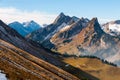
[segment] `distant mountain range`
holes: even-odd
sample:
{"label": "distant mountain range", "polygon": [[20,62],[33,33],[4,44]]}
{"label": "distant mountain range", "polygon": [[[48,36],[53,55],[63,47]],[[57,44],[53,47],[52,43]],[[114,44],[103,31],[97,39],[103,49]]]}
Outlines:
{"label": "distant mountain range", "polygon": [[[61,55],[59,55],[50,51],[50,50],[44,48],[36,42],[30,41],[26,38],[26,39],[20,35],[17,31],[12,28],[4,23],[4,22],[0,20],[0,66],[0,70],[3,70],[5,74],[6,74],[8,79],[12,80],[19,79],[27,79],[44,80],[55,80],[53,79],[62,80],[81,80],[88,79],[93,80],[97,80],[99,79],[95,77],[90,74],[87,73],[83,71],[82,70],[68,64],[62,61],[64,57]],[[74,70],[74,74],[73,72]]]}
{"label": "distant mountain range", "polygon": [[[27,35],[27,39],[33,40],[34,41],[38,43],[43,45],[45,47],[51,50],[52,51],[57,52],[64,55],[86,56],[95,56],[108,61],[117,64],[119,67],[120,65],[120,49],[119,51],[120,44],[120,40],[119,36],[112,36],[111,33],[107,33],[104,26],[107,26],[104,24],[102,28],[97,19],[98,18],[92,18],[94,19],[90,20],[86,18],[78,18],[74,16],[74,17],[67,16],[62,13],[55,19],[55,21],[51,24],[42,29],[35,31],[28,36]],[[119,21],[115,21],[116,24],[119,24]],[[113,32],[116,31],[116,30],[113,30]],[[117,31],[118,29],[117,33],[119,30],[118,28]],[[115,27],[119,27],[117,26],[115,26]],[[113,25],[114,27],[114,23]]]}
{"label": "distant mountain range", "polygon": [[118,20],[114,21],[108,22],[102,25],[103,30],[107,33],[113,36],[120,36],[120,20]]}
{"label": "distant mountain range", "polygon": [[32,21],[25,22],[21,23],[17,22],[17,21],[9,24],[10,27],[14,29],[20,34],[24,37],[32,32],[41,28],[41,26],[32,20]]}
{"label": "distant mountain range", "polygon": [[[45,49],[38,44],[34,43],[36,42],[29,41],[29,42],[23,37],[15,30],[7,25],[2,21],[0,19],[0,65],[3,65],[0,68],[0,70],[2,70],[7,74],[7,78],[11,80],[20,79],[27,79],[44,80],[52,80],[56,79],[61,80],[79,80],[78,78],[70,74],[71,72],[67,69],[65,67],[66,63],[62,62],[59,58],[52,55],[51,54],[53,53]],[[87,73],[86,76],[88,76]],[[62,69],[59,69],[60,68],[62,68]],[[66,72],[67,70],[68,72]],[[70,73],[68,73],[69,71]],[[85,77],[84,75],[83,77]],[[74,70],[74,67],[73,68]]]}
{"label": "distant mountain range", "polygon": [[[0,70],[3,70],[4,72],[10,80],[21,79],[33,79],[33,78],[37,80],[52,80],[56,79],[61,80],[98,80],[95,76],[96,76],[102,80],[113,80],[113,75],[118,78],[119,78],[120,70],[119,68],[120,66],[120,20],[113,21],[100,25],[97,18],[94,18],[90,20],[86,18],[71,17],[62,13],[60,13],[57,17],[54,22],[48,25],[44,24],[44,27],[41,27],[40,25],[33,21],[25,22],[24,23],[14,22],[7,25],[2,21],[0,19],[0,66]],[[119,67],[115,67],[116,65]],[[104,74],[105,76],[102,75]]]}
{"label": "distant mountain range", "polygon": [[[120,68],[119,70],[120,64],[120,29],[120,21],[118,20],[109,22],[102,25],[100,25],[97,18],[94,18],[90,20],[86,18],[71,17],[62,13],[60,13],[57,17],[54,22],[48,25],[44,24],[44,27],[41,27],[40,25],[33,21],[25,22],[24,23],[14,22],[7,25],[1,20],[0,21],[0,66],[0,70],[3,70],[7,77],[11,80],[20,79],[24,80],[25,79],[46,80],[56,80],[54,79],[61,80],[99,80],[98,77],[102,80],[112,80],[115,78],[120,78],[118,75],[120,74]],[[107,75],[107,78],[106,76],[102,75]],[[117,68],[116,65],[118,66]],[[115,75],[113,76],[110,75]]]}
{"label": "distant mountain range", "polygon": [[53,57],[55,56],[51,56],[49,53],[51,52],[47,52],[43,47],[40,46],[42,45],[36,44],[36,43],[32,41],[28,42],[27,39],[26,39],[20,35],[17,31],[5,24],[4,22],[0,20],[0,39],[5,41],[23,50],[30,53],[31,54],[37,57],[47,61],[53,64],[59,65],[61,62],[59,64],[59,59],[58,61]]}

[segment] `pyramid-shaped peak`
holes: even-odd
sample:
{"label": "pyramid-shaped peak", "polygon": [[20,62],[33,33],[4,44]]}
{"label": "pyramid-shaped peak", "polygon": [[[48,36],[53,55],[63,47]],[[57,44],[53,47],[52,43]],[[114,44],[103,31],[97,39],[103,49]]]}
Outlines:
{"label": "pyramid-shaped peak", "polygon": [[59,17],[58,15],[54,22],[54,24],[59,23],[64,23],[62,22],[66,23],[70,21],[71,19],[71,17],[67,16],[62,12],[59,14]]}
{"label": "pyramid-shaped peak", "polygon": [[97,22],[98,22],[98,21],[97,17],[95,17],[91,20]]}
{"label": "pyramid-shaped peak", "polygon": [[79,18],[82,20],[84,20],[84,17]]}
{"label": "pyramid-shaped peak", "polygon": [[100,25],[97,18],[95,17],[91,19],[90,24],[96,25],[100,26]]}
{"label": "pyramid-shaped peak", "polygon": [[29,24],[32,23],[37,23],[33,20],[28,21],[22,23],[24,24],[29,23]]}
{"label": "pyramid-shaped peak", "polygon": [[60,16],[64,16],[66,15],[62,12],[58,15]]}
{"label": "pyramid-shaped peak", "polygon": [[103,34],[104,32],[100,26],[100,25],[97,18],[96,17],[92,19],[88,24],[89,28],[90,26],[92,30],[93,27],[96,33],[97,32],[99,34]]}

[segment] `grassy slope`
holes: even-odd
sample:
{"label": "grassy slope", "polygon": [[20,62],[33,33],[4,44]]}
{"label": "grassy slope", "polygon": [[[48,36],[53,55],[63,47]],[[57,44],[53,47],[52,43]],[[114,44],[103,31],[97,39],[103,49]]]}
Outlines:
{"label": "grassy slope", "polygon": [[11,80],[25,80],[27,79],[34,80],[32,79],[37,80],[79,80],[79,79],[72,75],[52,65],[46,62],[31,55],[17,48],[12,45],[1,40],[0,41],[0,66],[1,64],[0,69],[3,70],[4,70],[7,75],[7,77]]}
{"label": "grassy slope", "polygon": [[71,65],[83,70],[84,71],[100,79],[101,80],[120,80],[120,75],[119,77],[120,73],[120,68],[114,67],[113,66],[102,63],[101,61],[97,59],[85,58],[65,58],[64,61],[65,62],[69,64],[71,64]]}

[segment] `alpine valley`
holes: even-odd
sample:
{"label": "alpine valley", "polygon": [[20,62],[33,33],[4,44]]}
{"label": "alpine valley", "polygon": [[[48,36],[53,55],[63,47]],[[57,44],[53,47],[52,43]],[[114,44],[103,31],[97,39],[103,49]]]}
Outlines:
{"label": "alpine valley", "polygon": [[75,16],[70,17],[70,16],[63,14],[65,13],[60,13],[54,21],[54,22],[42,28],[39,24],[32,20],[32,21],[20,23],[16,21],[7,25],[1,19],[0,22],[0,66],[0,70],[5,77],[9,80],[119,80],[120,78],[119,74],[120,74],[120,41],[120,20],[112,21],[103,24],[99,24],[99,20],[96,18],[91,19],[91,20],[87,18],[79,18]]}

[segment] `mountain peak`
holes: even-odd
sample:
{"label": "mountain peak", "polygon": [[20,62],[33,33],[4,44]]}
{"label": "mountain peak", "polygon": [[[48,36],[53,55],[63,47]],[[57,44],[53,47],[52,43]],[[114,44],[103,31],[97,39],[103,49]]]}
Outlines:
{"label": "mountain peak", "polygon": [[24,37],[30,33],[41,28],[41,26],[34,21],[32,19],[31,21],[27,21],[27,22],[20,23],[16,21],[12,23],[9,24],[9,26],[15,30]]}
{"label": "mountain peak", "polygon": [[18,32],[14,30],[14,29],[10,27],[1,20],[0,21],[0,29],[1,27],[0,31],[4,32],[3,33],[3,35],[2,33],[0,37],[1,39],[4,35],[4,33],[7,35],[14,36],[18,36],[16,37],[22,38],[18,33]]}
{"label": "mountain peak", "polygon": [[96,25],[100,26],[99,25],[99,23],[97,18],[95,17],[96,18],[92,18],[90,22],[90,24],[93,24],[93,26]]}
{"label": "mountain peak", "polygon": [[94,19],[93,17],[91,21],[98,22],[98,21],[97,17],[94,17]]}
{"label": "mountain peak", "polygon": [[8,29],[8,27],[1,19],[0,22],[0,26],[5,27],[3,28]]}
{"label": "mountain peak", "polygon": [[[23,25],[19,22],[17,21],[13,21],[15,22],[11,22],[15,25],[19,25],[21,26]],[[11,23],[10,22],[10,24],[11,24]]]}
{"label": "mountain peak", "polygon": [[0,20],[0,25],[3,26],[1,25],[6,25],[7,26],[2,20]]}
{"label": "mountain peak", "polygon": [[84,18],[82,17],[79,19],[84,20]]}
{"label": "mountain peak", "polygon": [[80,21],[87,23],[90,21],[89,19],[81,17],[79,20]]}
{"label": "mountain peak", "polygon": [[90,27],[94,28],[95,32],[97,32],[99,34],[105,33],[104,32],[101,28],[97,18],[96,17],[92,19],[88,25]]}
{"label": "mountain peak", "polygon": [[72,17],[73,21],[77,22],[79,19],[78,17],[74,16]]}
{"label": "mountain peak", "polygon": [[41,26],[39,24],[32,20],[31,21],[23,22],[23,26],[26,27],[32,26],[30,27],[35,26]]}
{"label": "mountain peak", "polygon": [[66,15],[62,12],[58,15],[60,16],[64,16]]}
{"label": "mountain peak", "polygon": [[116,20],[115,22],[116,24],[120,24],[120,20]]}
{"label": "mountain peak", "polygon": [[33,22],[32,23],[36,21],[32,20],[29,22]]}
{"label": "mountain peak", "polygon": [[0,23],[4,21],[0,20]]}
{"label": "mountain peak", "polygon": [[38,24],[38,23],[33,20],[28,21],[29,23]]}
{"label": "mountain peak", "polygon": [[60,23],[64,23],[62,22],[66,23],[70,21],[71,19],[71,17],[67,16],[63,13],[60,13],[58,17],[57,17],[53,23],[53,24]]}
{"label": "mountain peak", "polygon": [[119,36],[120,34],[120,20],[114,20],[116,21],[111,21],[106,23],[102,25],[104,31],[109,34],[113,36]]}

